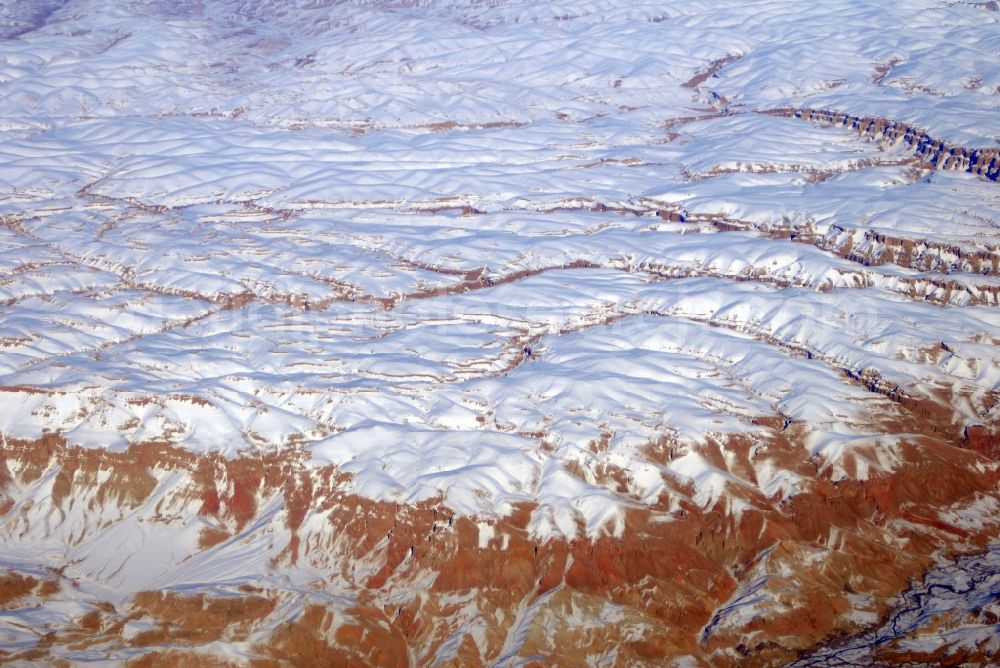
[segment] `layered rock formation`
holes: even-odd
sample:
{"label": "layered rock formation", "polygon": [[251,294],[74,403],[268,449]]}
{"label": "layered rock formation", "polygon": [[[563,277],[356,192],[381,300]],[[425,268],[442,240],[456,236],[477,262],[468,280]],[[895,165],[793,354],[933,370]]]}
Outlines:
{"label": "layered rock formation", "polygon": [[786,112],[795,117],[825,125],[838,126],[852,129],[869,138],[891,145],[904,144],[911,149],[916,157],[934,167],[945,170],[958,170],[977,175],[995,182],[1000,178],[1000,148],[971,148],[949,144],[943,140],[931,137],[926,131],[907,124],[879,117],[859,116],[837,111],[805,109],[797,109]]}
{"label": "layered rock formation", "polygon": [[0,10],[0,598],[0,660],[17,664],[176,666],[452,665],[739,666],[995,663],[1000,522],[1000,171],[995,124],[1000,76],[990,9],[982,3],[648,3],[569,0],[554,3],[80,0],[39,4],[15,0]]}
{"label": "layered rock formation", "polygon": [[[8,571],[3,580],[3,607],[21,615],[39,605],[59,612],[32,630],[45,640],[8,645],[7,660],[69,661],[106,656],[138,665],[306,665],[349,663],[376,665],[484,665],[530,657],[542,663],[599,663],[610,658],[633,666],[687,658],[716,665],[782,664],[864,619],[879,620],[894,612],[894,595],[927,568],[935,551],[977,551],[996,535],[996,523],[972,524],[969,514],[999,508],[1000,467],[972,451],[924,434],[899,445],[897,470],[860,480],[834,480],[800,456],[800,430],[775,423],[761,443],[741,437],[700,450],[725,467],[723,452],[742,454],[727,465],[733,477],[743,476],[763,459],[803,477],[801,492],[789,498],[770,498],[733,487],[733,497],[703,508],[693,501],[693,488],[675,484],[654,504],[625,511],[619,536],[540,540],[529,531],[533,504],[520,504],[503,520],[487,522],[457,515],[438,499],[414,505],[375,502],[345,491],[349,477],[290,453],[229,459],[198,455],[165,444],[138,444],[119,454],[74,447],[53,436],[36,442],[6,442],[5,540],[10,544],[65,546],[70,559],[45,571]],[[913,660],[897,644],[878,648],[883,662]],[[626,471],[600,471],[604,485],[627,489]],[[118,597],[106,601],[97,582],[118,583]],[[185,542],[168,548],[156,540],[166,534]],[[902,417],[917,426],[932,424],[908,411]],[[258,578],[246,580],[248,554]]]}

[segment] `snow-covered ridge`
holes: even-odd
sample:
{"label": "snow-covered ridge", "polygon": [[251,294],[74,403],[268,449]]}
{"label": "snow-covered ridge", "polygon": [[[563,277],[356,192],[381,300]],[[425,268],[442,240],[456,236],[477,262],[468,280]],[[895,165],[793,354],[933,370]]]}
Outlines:
{"label": "snow-covered ridge", "polygon": [[981,149],[950,145],[945,141],[932,138],[924,131],[885,119],[870,117],[861,117],[841,112],[807,109],[790,111],[795,117],[831,125],[838,125],[855,130],[871,138],[891,144],[902,142],[911,147],[916,155],[933,166],[947,170],[961,170],[982,176],[990,181],[997,181],[1000,176],[1000,149],[994,148]]}
{"label": "snow-covered ridge", "polygon": [[[751,421],[777,413],[822,431],[868,422],[870,394],[850,381],[875,372],[900,397],[942,390],[968,397],[951,430],[990,419],[997,382],[996,311],[968,309],[943,315],[955,337],[929,326],[940,310],[917,302],[995,305],[996,223],[986,212],[998,193],[928,172],[896,155],[901,151],[994,178],[989,149],[959,151],[903,124],[810,110],[810,95],[792,94],[797,117],[845,127],[838,131],[764,113],[713,91],[767,49],[738,41],[747,31],[723,21],[709,32],[734,39],[725,56],[685,62],[651,47],[571,60],[581,41],[607,42],[609,21],[662,42],[678,26],[692,27],[694,9],[625,6],[596,22],[597,5],[570,4],[565,13],[462,3],[421,7],[390,5],[115,5],[80,1],[53,12],[43,27],[4,46],[11,75],[0,91],[12,103],[7,119],[29,110],[37,129],[10,130],[4,144],[6,266],[2,385],[13,398],[0,417],[5,433],[26,439],[57,429],[73,442],[109,447],[165,438],[205,452],[298,444],[354,473],[366,493],[418,501],[448,489],[453,506],[484,513],[504,496],[571,501],[563,529],[573,526],[572,500],[589,494],[547,484],[580,446],[610,433],[608,456],[623,466],[644,461],[635,450],[666,435],[692,445],[708,434],[754,431]],[[361,95],[372,121],[358,127],[336,110],[353,95],[345,89],[296,128],[263,116],[345,77],[363,87],[416,77],[436,83],[404,116]],[[546,94],[550,101],[520,99],[510,113],[488,112],[488,87],[455,106],[434,93],[484,80]],[[771,350],[775,341],[811,355],[783,387],[736,363]],[[649,333],[692,327],[691,341],[728,327],[733,333],[717,341],[650,348],[633,324],[646,313],[666,315]],[[161,27],[183,43],[224,37],[216,58],[178,57],[176,48],[135,51]],[[474,440],[499,478],[486,482],[456,463],[452,439]],[[936,202],[934,236],[911,232],[902,223],[921,196]],[[880,96],[905,58],[893,55],[894,65],[867,76],[872,95]],[[390,52],[353,37],[362,26],[406,45]],[[951,96],[984,108],[983,84],[997,73],[983,68],[979,86]],[[519,58],[513,44],[545,36],[537,45],[551,60]],[[935,8],[923,14],[947,13],[949,23],[982,20],[973,10]],[[622,72],[620,78],[562,76],[585,65]],[[554,469],[536,451],[536,438],[556,446]],[[804,393],[827,377],[840,378],[810,401]],[[871,198],[890,204],[875,223],[869,211]],[[89,91],[85,107],[66,106],[82,85]],[[568,345],[604,349],[618,341],[592,360]],[[861,108],[857,95],[844,93],[839,108]],[[566,107],[567,96],[594,108],[584,114]],[[472,60],[456,80],[456,50]],[[139,97],[138,90],[153,83],[169,93]],[[460,499],[491,488],[485,504]],[[799,414],[788,407],[793,397],[812,408]],[[231,114],[220,96],[244,101]],[[961,238],[968,220],[978,229],[974,238]],[[807,11],[796,23],[828,20]],[[912,104],[941,104],[929,93]],[[720,11],[703,9],[702,26]]]}
{"label": "snow-covered ridge", "polygon": [[[637,512],[657,512],[664,525],[721,512],[733,526],[796,503],[830,484],[856,485],[865,499],[918,466],[920,448],[950,452],[987,481],[1000,450],[1000,190],[1000,40],[996,13],[974,3],[554,1],[330,2],[311,0],[77,0],[43,3],[15,0],[0,9],[0,294],[0,433],[17,444],[49,439],[113,456],[169,445],[211,462],[287,457],[317,476],[338,474],[336,491],[364,503],[442,509],[479,529],[473,544],[485,550],[502,539],[501,523],[515,523],[522,543],[627,540]],[[45,541],[96,541],[96,530],[49,493],[67,463],[53,454],[40,472],[21,460],[0,474],[16,504],[7,533],[16,544],[25,516],[33,530],[17,550]],[[865,552],[840,534],[847,521],[819,537],[800,537],[723,577],[734,601],[763,599],[778,563],[795,570],[831,551]],[[217,568],[273,539],[271,559],[282,553],[286,496],[264,483],[242,489],[257,513],[229,535]],[[156,462],[143,483],[175,510],[161,536],[176,531],[195,554],[201,527],[177,518],[217,514],[185,469]],[[917,525],[912,569],[942,540],[931,504],[919,518],[901,513],[888,528],[865,516],[867,538],[902,545],[902,526]],[[122,588],[134,562],[84,573],[101,587]],[[307,535],[329,541],[328,516],[318,512]],[[546,615],[525,604],[515,628]],[[519,651],[528,640],[512,632],[501,654]],[[974,501],[955,490],[953,514]]]}

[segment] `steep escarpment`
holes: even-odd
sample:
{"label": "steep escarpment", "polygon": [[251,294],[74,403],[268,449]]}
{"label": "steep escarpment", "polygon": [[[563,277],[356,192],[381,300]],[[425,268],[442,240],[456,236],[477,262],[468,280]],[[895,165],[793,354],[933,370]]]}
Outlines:
{"label": "steep escarpment", "polygon": [[901,145],[912,151],[914,156],[935,168],[945,170],[958,170],[977,175],[994,182],[1000,178],[1000,148],[971,148],[953,144],[930,136],[926,130],[914,127],[909,124],[879,117],[854,115],[841,111],[808,109],[779,110],[773,113],[784,114],[823,125],[849,128],[870,139],[892,146]]}

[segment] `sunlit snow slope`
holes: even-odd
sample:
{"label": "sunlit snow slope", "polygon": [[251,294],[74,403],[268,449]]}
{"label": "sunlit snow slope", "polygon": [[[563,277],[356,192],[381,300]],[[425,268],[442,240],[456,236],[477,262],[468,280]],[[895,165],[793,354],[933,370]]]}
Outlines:
{"label": "sunlit snow slope", "polygon": [[181,665],[831,665],[839,661],[989,661],[1000,651],[994,541],[1000,538],[1000,20],[997,2],[791,2],[168,0],[5,0],[0,8],[0,441],[0,661]]}

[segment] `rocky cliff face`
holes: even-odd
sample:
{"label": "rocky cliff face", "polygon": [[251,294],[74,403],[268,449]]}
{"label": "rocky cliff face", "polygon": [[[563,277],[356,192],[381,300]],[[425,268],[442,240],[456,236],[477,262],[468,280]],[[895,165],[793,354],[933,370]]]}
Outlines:
{"label": "rocky cliff face", "polygon": [[983,177],[991,181],[997,181],[1000,176],[1000,148],[971,148],[950,144],[944,140],[932,138],[925,130],[913,127],[908,124],[879,117],[859,116],[837,111],[806,109],[796,109],[786,112],[795,117],[829,126],[838,126],[851,129],[870,139],[892,146],[902,145],[912,150],[915,157],[938,169],[963,171]]}

